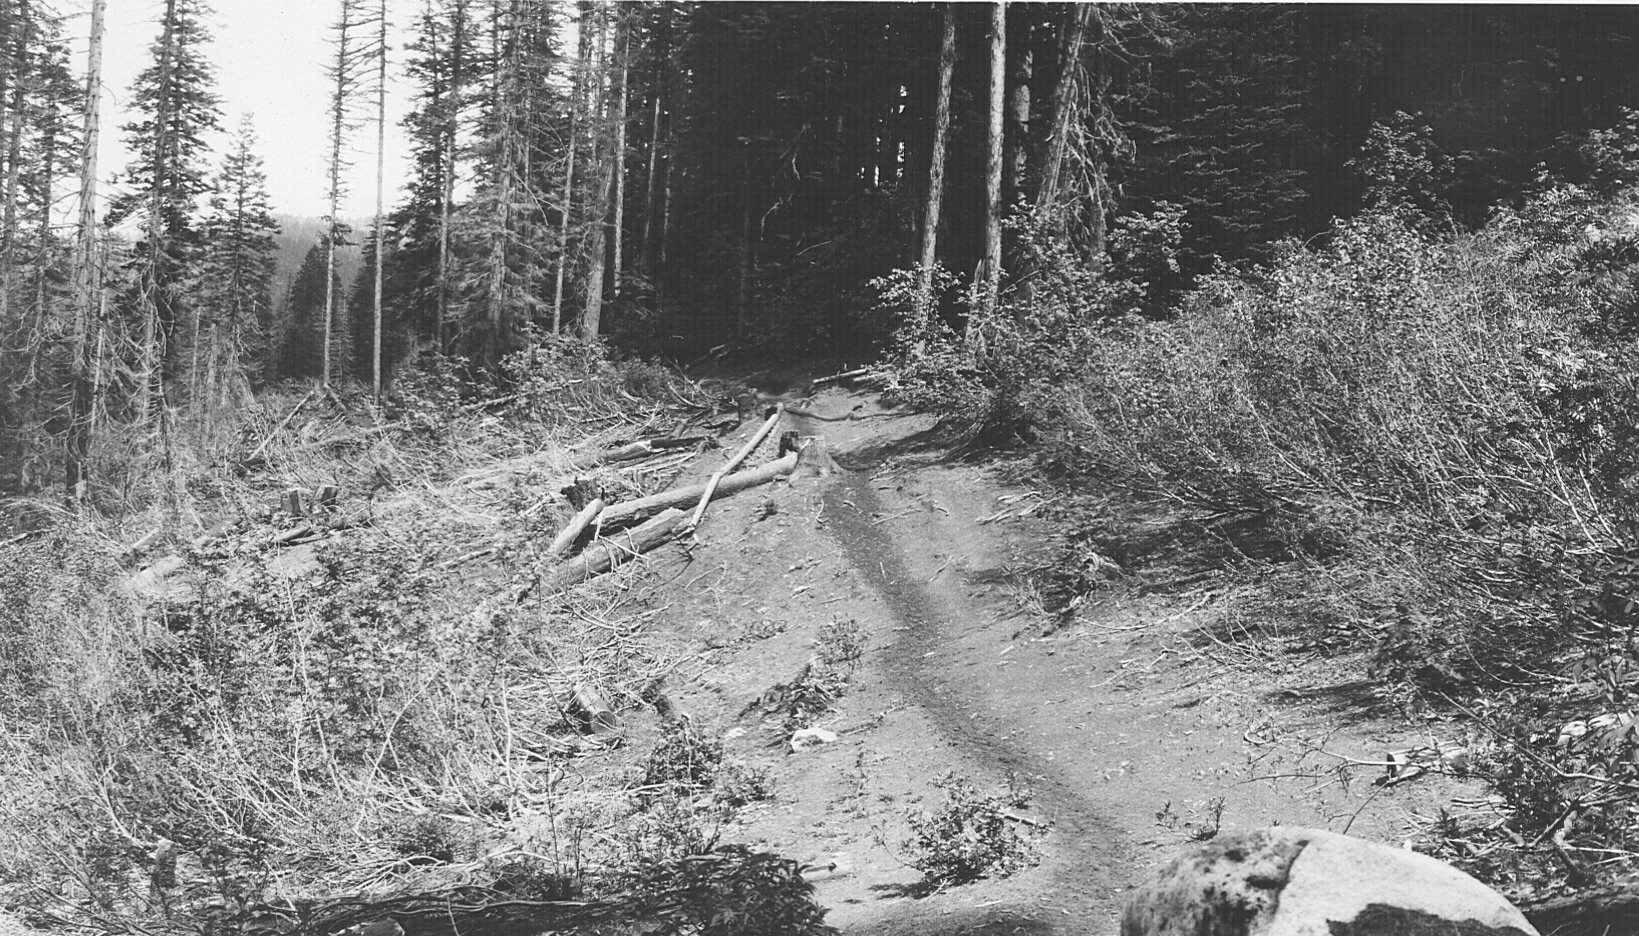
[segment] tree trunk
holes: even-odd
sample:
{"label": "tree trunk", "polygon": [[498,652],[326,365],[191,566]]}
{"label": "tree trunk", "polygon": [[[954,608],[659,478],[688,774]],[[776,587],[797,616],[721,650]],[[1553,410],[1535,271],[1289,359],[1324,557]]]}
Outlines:
{"label": "tree trunk", "polygon": [[580,15],[577,60],[571,94],[570,123],[557,244],[558,258],[552,312],[552,330],[555,335],[562,330],[562,302],[567,268],[569,264],[568,245],[568,232],[572,214],[574,187],[574,173],[578,143],[578,125],[581,119],[584,100],[587,93],[591,55],[591,32],[588,20],[593,9],[590,3],[583,0],[580,4]]}
{"label": "tree trunk", "polygon": [[1072,21],[1065,33],[1060,55],[1060,71],[1051,106],[1051,130],[1035,200],[1037,212],[1055,212],[1059,210],[1060,186],[1068,144],[1070,129],[1075,109],[1075,91],[1081,49],[1088,24],[1095,11],[1092,4],[1078,4],[1074,8]]}
{"label": "tree trunk", "polygon": [[[615,504],[605,508],[598,522],[607,525],[651,515],[657,510],[691,504],[697,505],[710,482],[662,492],[635,500]],[[713,493],[714,497],[725,496],[772,481],[790,474],[797,466],[800,456],[799,452],[791,452],[771,462],[722,477]]]}
{"label": "tree trunk", "polygon": [[[594,147],[598,174],[597,197],[589,213],[591,222],[588,248],[589,266],[586,285],[587,296],[580,327],[580,336],[591,341],[600,334],[603,297],[603,281],[607,267],[607,227],[614,176],[614,156]],[[598,92],[592,112],[601,123],[606,105],[602,95],[602,76],[607,70],[600,65],[597,70]],[[597,41],[600,63],[607,61],[607,22],[602,20]],[[626,18],[621,14],[616,26],[614,45],[617,54],[625,36]],[[609,12],[604,8],[602,15],[606,17]]]}
{"label": "tree trunk", "polygon": [[662,5],[659,11],[660,20],[654,47],[654,71],[651,82],[653,96],[649,151],[642,213],[643,219],[638,254],[641,269],[645,274],[653,275],[656,263],[655,234],[658,229],[656,215],[661,195],[659,169],[664,136],[662,130],[666,117],[665,110],[669,73],[670,6]]}
{"label": "tree trunk", "polygon": [[27,3],[23,0],[13,14],[15,38],[11,80],[10,126],[7,131],[4,223],[0,230],[0,323],[10,319],[10,309],[15,276],[14,252],[17,228],[17,208],[22,142],[27,106],[25,73],[28,69],[28,45],[30,16]]}
{"label": "tree trunk", "polygon": [[977,278],[981,287],[980,308],[971,312],[967,327],[967,345],[975,358],[983,354],[982,324],[994,317],[998,304],[1001,275],[1001,243],[1003,156],[1006,74],[1006,2],[997,2],[992,5],[990,48],[990,95],[986,192],[985,250]]}
{"label": "tree trunk", "polygon": [[952,77],[955,59],[955,9],[948,1],[944,7],[934,134],[930,162],[929,183],[923,226],[920,263],[918,269],[914,316],[919,331],[916,343],[918,352],[924,348],[933,305],[932,283],[937,254],[938,229],[941,216],[950,114]]}
{"label": "tree trunk", "polygon": [[747,192],[747,201],[743,209],[742,237],[740,247],[740,263],[736,307],[736,323],[735,336],[737,341],[744,341],[750,312],[755,255],[756,217]]}
{"label": "tree trunk", "polygon": [[443,134],[443,154],[442,190],[440,202],[439,255],[439,275],[436,321],[436,345],[440,351],[448,351],[447,340],[450,268],[450,219],[454,193],[457,164],[457,139],[463,100],[467,17],[466,0],[456,0],[452,27],[450,82],[445,106],[446,112]]}
{"label": "tree trunk", "polygon": [[79,197],[79,215],[74,269],[76,322],[74,354],[71,377],[70,418],[67,440],[65,485],[67,497],[82,503],[89,479],[89,461],[93,395],[90,352],[96,279],[96,237],[97,155],[99,136],[102,49],[106,0],[92,0]]}
{"label": "tree trunk", "polygon": [[[1008,161],[1005,195],[1009,202],[1026,192],[1026,178],[1028,162],[1033,61],[1030,31],[1013,36],[1014,66],[1011,82],[1009,122],[1011,126],[1011,144]],[[1036,12],[1028,7],[1014,7],[1032,16]]]}
{"label": "tree trunk", "polygon": [[614,299],[620,297],[623,257],[624,199],[625,193],[626,124],[629,92],[628,84],[631,32],[628,24],[623,29],[625,39],[620,52],[619,79],[620,86],[615,130],[614,161],[613,221],[611,227],[612,246],[611,255],[611,292]]}
{"label": "tree trunk", "polygon": [[385,98],[388,48],[386,0],[378,0],[378,64],[377,117],[378,128],[376,178],[376,208],[374,226],[374,248],[372,381],[373,399],[378,407],[382,401],[382,374],[383,306],[384,220]]}

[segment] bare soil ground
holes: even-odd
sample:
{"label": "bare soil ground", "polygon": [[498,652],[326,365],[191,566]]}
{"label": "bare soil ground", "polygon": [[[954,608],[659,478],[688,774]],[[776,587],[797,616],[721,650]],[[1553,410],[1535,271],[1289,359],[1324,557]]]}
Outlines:
{"label": "bare soil ground", "polygon": [[[1360,643],[1295,640],[1247,619],[1247,588],[1210,575],[1148,592],[1118,582],[1064,615],[1046,615],[1028,571],[1053,557],[1068,528],[1029,508],[1044,498],[1102,498],[1110,492],[1057,492],[1005,483],[997,466],[952,458],[933,442],[931,419],[885,410],[872,394],[832,388],[805,402],[794,423],[806,434],[824,435],[844,471],[751,489],[714,505],[690,550],[655,559],[649,601],[684,661],[667,688],[697,725],[724,736],[729,758],[771,770],[775,797],[744,810],[722,836],[806,860],[831,921],[850,934],[1114,933],[1125,891],[1181,847],[1218,829],[1278,824],[1316,826],[1396,843],[1417,839],[1439,813],[1488,809],[1481,785],[1437,770],[1386,785],[1386,752],[1463,741],[1452,724],[1394,706],[1368,680]],[[1040,864],[1019,874],[924,894],[905,854],[906,814],[941,802],[932,781],[953,773],[989,790],[1020,781],[1034,792],[1021,832],[1044,823]],[[814,655],[822,627],[852,620],[866,637],[866,649],[845,693],[820,721],[838,740],[792,754],[778,719],[763,716],[755,703],[770,689],[793,679]],[[634,750],[653,744],[662,728],[656,717],[639,715],[631,727]],[[1139,535],[1158,518],[1100,499]]]}

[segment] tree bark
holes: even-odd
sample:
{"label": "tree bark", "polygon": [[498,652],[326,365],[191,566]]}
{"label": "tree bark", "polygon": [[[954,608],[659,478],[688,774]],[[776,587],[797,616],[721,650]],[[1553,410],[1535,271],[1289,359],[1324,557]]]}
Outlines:
{"label": "tree bark", "polygon": [[1006,2],[995,2],[992,7],[990,45],[990,95],[986,192],[985,251],[979,268],[980,308],[969,317],[966,339],[971,354],[978,358],[983,352],[982,323],[993,318],[997,310],[1002,269],[1001,248],[1003,153],[1006,77]]}
{"label": "tree bark", "polygon": [[30,18],[27,2],[22,0],[13,14],[15,36],[11,81],[10,127],[7,132],[5,198],[3,227],[0,231],[0,323],[10,319],[11,294],[14,285],[15,263],[13,255],[17,229],[17,196],[20,177],[21,148],[27,107],[25,74],[28,68],[28,46]]}
{"label": "tree bark", "polygon": [[935,114],[935,130],[930,162],[929,183],[923,227],[920,262],[918,270],[914,314],[918,332],[915,348],[919,351],[924,349],[933,304],[932,285],[934,269],[937,261],[937,241],[942,205],[950,115],[952,77],[955,59],[956,35],[954,7],[948,1],[944,6],[938,85]]}
{"label": "tree bark", "polygon": [[[597,198],[590,211],[591,233],[588,248],[589,267],[586,282],[587,298],[580,324],[581,338],[595,340],[600,334],[603,297],[603,281],[607,267],[606,227],[613,181],[613,161],[610,155],[601,152],[601,146],[594,146],[595,162],[598,168]],[[600,7],[600,26],[597,42],[600,63],[607,62],[607,9]],[[604,117],[603,78],[604,69],[600,66],[595,77],[598,84],[595,106],[590,110],[600,123]],[[623,40],[626,21],[623,13],[617,24],[615,46],[617,50]]]}
{"label": "tree bark", "polygon": [[79,216],[75,257],[76,311],[75,345],[71,378],[70,421],[67,439],[65,487],[67,496],[77,502],[83,502],[89,478],[89,462],[93,392],[90,355],[94,300],[96,289],[96,210],[102,51],[106,0],[92,0],[79,197]]}

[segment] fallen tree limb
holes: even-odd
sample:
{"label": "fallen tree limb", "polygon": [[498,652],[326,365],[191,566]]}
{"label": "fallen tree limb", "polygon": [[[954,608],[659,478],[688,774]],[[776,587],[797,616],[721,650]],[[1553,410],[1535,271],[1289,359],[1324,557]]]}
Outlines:
{"label": "fallen tree limb", "polygon": [[598,539],[578,556],[555,568],[540,580],[546,591],[553,592],[561,590],[607,571],[636,556],[649,551],[671,539],[678,525],[686,517],[681,511],[674,508],[665,511],[637,527],[613,537]]}
{"label": "fallen tree limb", "polygon": [[649,457],[672,449],[681,448],[708,441],[707,437],[700,436],[678,438],[641,440],[618,448],[580,455],[571,460],[571,469],[578,471],[612,462],[624,461]]}
{"label": "fallen tree limb", "polygon": [[[662,492],[650,496],[608,506],[597,520],[602,526],[650,515],[665,508],[681,506],[695,501],[705,493],[708,484],[702,484]],[[726,495],[771,481],[791,473],[797,467],[799,453],[790,453],[781,458],[758,467],[722,478],[715,493]]]}
{"label": "fallen tree limb", "polygon": [[605,502],[600,498],[593,498],[577,513],[551,543],[546,553],[546,559],[554,560],[564,553],[586,528],[605,509]]}
{"label": "fallen tree limb", "polygon": [[816,387],[822,386],[851,379],[869,374],[873,369],[869,367],[863,367],[816,379],[811,382],[811,386]]}
{"label": "fallen tree limb", "polygon": [[728,462],[712,475],[705,487],[698,503],[686,526],[686,531],[692,531],[698,527],[711,500],[724,477],[734,470],[772,431],[779,422],[784,412],[783,404],[776,406],[765,422],[745,445],[730,458]]}

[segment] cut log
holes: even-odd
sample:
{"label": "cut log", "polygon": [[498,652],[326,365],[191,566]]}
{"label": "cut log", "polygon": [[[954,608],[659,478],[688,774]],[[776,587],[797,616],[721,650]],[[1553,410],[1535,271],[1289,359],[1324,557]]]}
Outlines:
{"label": "cut log", "polygon": [[282,532],[274,536],[271,540],[272,545],[279,546],[294,544],[317,536],[319,532],[310,524],[303,524]]}
{"label": "cut log", "polygon": [[[696,502],[706,491],[707,483],[666,491],[650,496],[607,506],[599,518],[600,525],[610,526],[620,522],[651,515],[663,509]],[[758,467],[722,478],[715,493],[726,495],[769,482],[789,474],[797,467],[799,453],[791,453],[781,458]]]}
{"label": "cut log", "polygon": [[709,504],[723,478],[733,471],[773,430],[783,416],[783,404],[775,406],[764,423],[746,444],[730,458],[728,462],[714,473],[708,481],[697,505],[687,524],[686,530],[691,531],[698,527]]}
{"label": "cut log", "polygon": [[848,380],[867,375],[873,370],[869,367],[863,367],[816,379],[811,382],[811,386],[818,387]]}
{"label": "cut log", "polygon": [[600,498],[593,498],[577,513],[551,543],[546,554],[546,559],[553,560],[561,556],[603,510],[606,503]]}
{"label": "cut log", "polygon": [[567,709],[582,734],[599,735],[619,730],[618,718],[601,695],[595,688],[585,684],[576,684],[574,688]]}
{"label": "cut log", "polygon": [[679,509],[669,509],[637,527],[612,537],[600,538],[578,556],[555,568],[541,579],[548,592],[561,590],[604,572],[636,556],[649,551],[669,540],[685,516]]}

